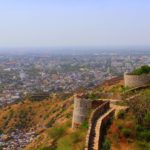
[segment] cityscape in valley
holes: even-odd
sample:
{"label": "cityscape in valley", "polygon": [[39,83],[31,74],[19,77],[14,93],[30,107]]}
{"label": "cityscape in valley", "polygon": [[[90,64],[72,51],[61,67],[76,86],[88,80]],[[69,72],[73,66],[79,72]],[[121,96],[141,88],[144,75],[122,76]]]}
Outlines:
{"label": "cityscape in valley", "polygon": [[35,54],[29,55],[31,54],[13,55],[0,55],[0,106],[5,106],[9,104],[16,102],[14,101],[19,101],[25,97],[30,94],[35,94],[39,92],[44,93],[49,93],[49,94],[62,92],[67,93],[76,91],[82,89],[88,89],[97,85],[98,85],[104,81],[121,75],[126,72],[129,72],[140,66],[145,65],[150,65],[150,53],[140,53],[131,54],[128,52],[117,53],[117,52],[106,53],[102,52],[82,55],[80,53],[75,55],[56,55],[48,54],[50,55],[40,54]]}
{"label": "cityscape in valley", "polygon": [[[67,54],[52,54],[36,53],[31,55],[27,53],[19,54],[13,54],[9,55],[3,54],[0,55],[0,104],[3,114],[3,108],[8,114],[8,116],[3,115],[2,119],[5,120],[0,127],[0,145],[3,150],[22,150],[31,143],[37,140],[41,135],[41,130],[44,131],[49,129],[49,127],[53,127],[54,118],[50,119],[48,118],[49,114],[47,114],[43,119],[47,118],[47,122],[40,124],[38,119],[36,122],[38,126],[31,123],[30,116],[38,116],[33,109],[33,102],[39,103],[39,105],[43,105],[43,108],[46,109],[46,113],[52,113],[47,111],[45,104],[41,104],[45,98],[49,101],[49,100],[54,99],[53,101],[58,98],[60,102],[65,98],[58,97],[61,95],[69,94],[69,96],[76,93],[81,93],[81,91],[90,91],[91,97],[92,99],[104,97],[110,99],[110,97],[115,97],[118,99],[112,91],[106,91],[101,89],[100,92],[96,89],[96,96],[93,90],[98,87],[104,88],[105,82],[108,82],[108,85],[114,84],[115,85],[118,80],[122,80],[124,74],[127,74],[138,68],[142,66],[150,66],[150,55],[149,51],[137,51],[133,54],[128,51],[121,52],[117,51],[111,51],[110,53],[106,53],[103,51],[99,51],[99,53],[88,53],[84,55],[80,53],[65,55]],[[8,130],[4,126],[9,126],[9,124],[13,119],[13,117],[19,117],[19,119],[14,119],[19,121],[12,125],[13,127]],[[116,105],[118,106],[114,108],[117,110],[117,108],[122,109],[127,108],[126,103],[125,106]],[[21,110],[17,110],[19,114],[14,116],[16,109],[14,108],[19,106]],[[73,109],[67,116],[71,119]],[[31,103],[29,105],[26,99],[30,99]],[[39,97],[42,95],[46,95],[48,97]],[[25,106],[20,107],[27,104],[28,108],[24,108]],[[51,108],[53,113],[57,111]],[[39,114],[40,118],[43,116]],[[78,113],[74,116],[77,117]],[[93,91],[93,96],[91,93]],[[88,110],[84,110],[85,112]]]}

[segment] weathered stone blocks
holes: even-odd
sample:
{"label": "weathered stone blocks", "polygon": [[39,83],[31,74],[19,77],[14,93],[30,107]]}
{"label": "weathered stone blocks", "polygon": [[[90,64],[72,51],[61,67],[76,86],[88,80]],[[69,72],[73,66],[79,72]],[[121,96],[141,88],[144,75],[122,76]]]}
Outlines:
{"label": "weathered stone blocks", "polygon": [[72,127],[75,128],[76,128],[84,122],[88,116],[90,109],[91,111],[92,105],[92,101],[82,98],[81,98],[77,96],[75,96],[74,101],[74,109],[73,114]]}
{"label": "weathered stone blocks", "polygon": [[150,74],[135,75],[129,74],[124,74],[124,81],[125,87],[128,87],[133,88],[142,86],[149,85],[150,83]]}

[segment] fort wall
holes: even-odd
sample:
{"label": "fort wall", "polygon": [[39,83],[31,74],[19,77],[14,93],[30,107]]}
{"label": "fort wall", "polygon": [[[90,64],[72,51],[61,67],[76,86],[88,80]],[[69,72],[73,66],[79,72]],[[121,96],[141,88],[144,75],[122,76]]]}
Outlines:
{"label": "fort wall", "polygon": [[72,128],[77,128],[89,117],[90,113],[90,111],[93,109],[95,109],[105,102],[101,101],[102,100],[90,100],[83,97],[85,96],[76,95],[74,98],[74,106],[73,115],[72,124]]}
{"label": "fort wall", "polygon": [[89,126],[88,133],[86,139],[86,143],[85,150],[91,150],[93,147],[94,143],[95,131],[96,123],[98,119],[99,118],[106,112],[109,110],[110,106],[110,102],[108,101],[106,102],[105,102],[101,105],[95,109],[95,110],[92,114],[89,121]]}
{"label": "fort wall", "polygon": [[130,87],[131,88],[143,86],[150,84],[150,74],[136,75],[124,74],[124,81],[125,87]]}
{"label": "fort wall", "polygon": [[115,111],[116,110],[112,109],[110,111],[109,110],[107,114],[106,112],[106,114],[102,116],[101,121],[101,123],[99,127],[99,132],[98,137],[99,135],[98,143],[96,148],[98,149],[96,150],[100,150],[104,141],[104,138],[107,133],[107,130],[110,124],[110,122],[114,115]]}
{"label": "fort wall", "polygon": [[76,128],[84,122],[88,116],[89,113],[92,107],[92,101],[82,98],[76,96],[74,99],[74,106],[73,117],[72,124],[72,128]]}

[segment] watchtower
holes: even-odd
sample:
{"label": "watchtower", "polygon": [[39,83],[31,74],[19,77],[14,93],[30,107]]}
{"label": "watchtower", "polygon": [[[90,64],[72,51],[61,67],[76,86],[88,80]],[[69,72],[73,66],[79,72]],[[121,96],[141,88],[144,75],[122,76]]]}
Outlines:
{"label": "watchtower", "polygon": [[72,128],[76,128],[80,126],[86,119],[88,116],[88,114],[92,107],[92,101],[91,101],[87,99],[85,99],[83,95],[75,95],[74,98],[74,106],[73,117],[72,124]]}

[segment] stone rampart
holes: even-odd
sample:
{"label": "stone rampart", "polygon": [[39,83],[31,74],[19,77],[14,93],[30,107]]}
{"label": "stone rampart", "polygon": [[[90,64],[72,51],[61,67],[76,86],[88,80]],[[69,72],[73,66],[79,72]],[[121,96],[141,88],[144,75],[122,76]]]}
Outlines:
{"label": "stone rampart", "polygon": [[131,88],[138,87],[150,84],[150,74],[137,75],[125,74],[124,75],[124,81],[125,87],[130,87]]}
{"label": "stone rampart", "polygon": [[110,102],[108,101],[106,102],[103,103],[103,104],[96,108],[96,109],[92,114],[89,120],[89,127],[86,139],[86,144],[85,149],[87,150],[91,150],[93,146],[94,142],[95,133],[94,129],[95,130],[96,123],[99,117],[100,118],[108,109],[109,111],[110,106]]}
{"label": "stone rampart", "polygon": [[102,100],[93,100],[92,103],[92,109],[96,109],[98,107],[105,102]]}
{"label": "stone rampart", "polygon": [[108,127],[110,124],[110,120],[113,118],[115,111],[114,109],[111,109],[109,112],[104,115],[101,119],[101,123],[99,127],[99,136],[97,150],[100,150],[104,141],[104,138],[107,132]]}
{"label": "stone rampart", "polygon": [[76,128],[84,122],[88,116],[89,113],[92,107],[92,101],[82,98],[78,97],[75,97],[74,100],[74,106],[73,117],[72,124],[72,128]]}
{"label": "stone rampart", "polygon": [[103,102],[104,101],[96,100],[91,100],[84,98],[84,95],[77,95],[75,96],[74,97],[74,108],[73,115],[72,124],[72,128],[77,128],[88,118],[90,114],[89,114],[92,109],[95,109],[100,106]]}

